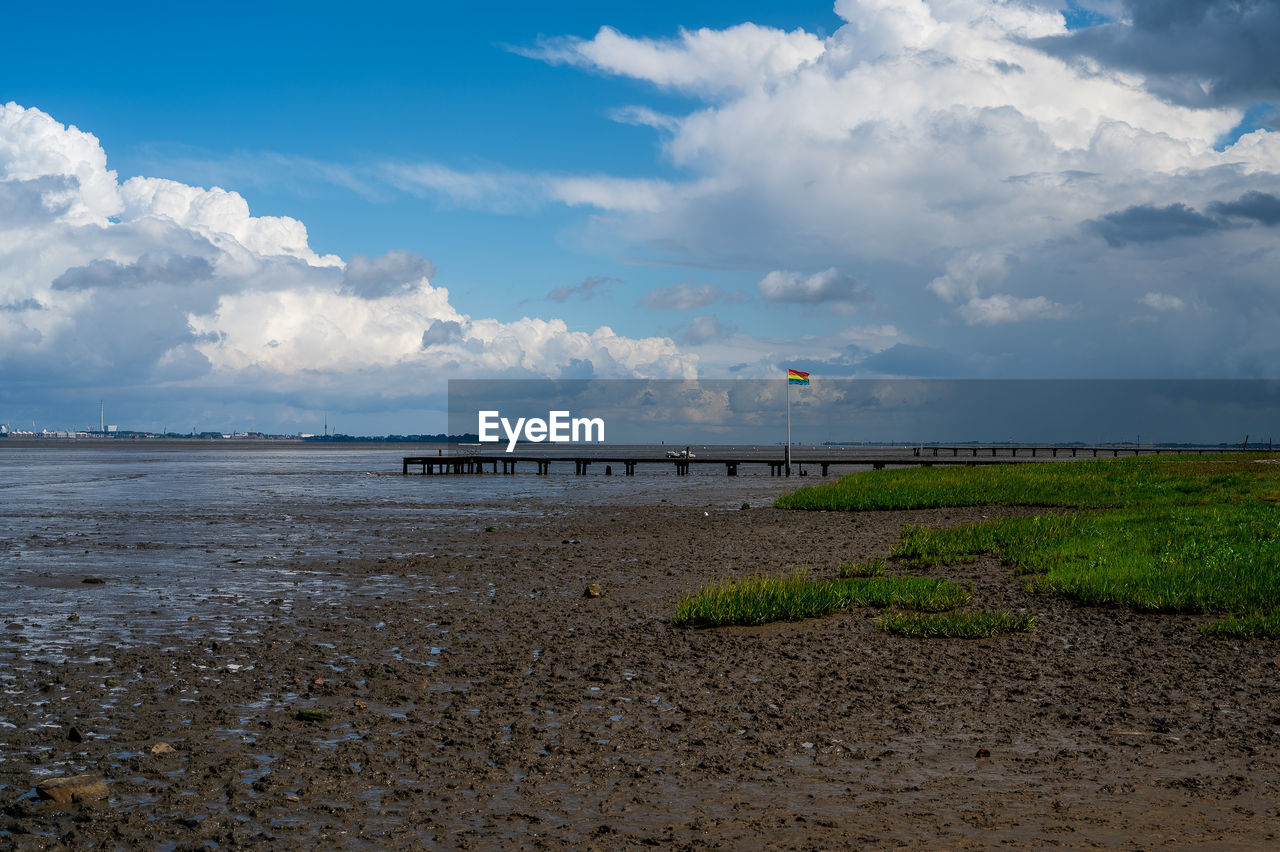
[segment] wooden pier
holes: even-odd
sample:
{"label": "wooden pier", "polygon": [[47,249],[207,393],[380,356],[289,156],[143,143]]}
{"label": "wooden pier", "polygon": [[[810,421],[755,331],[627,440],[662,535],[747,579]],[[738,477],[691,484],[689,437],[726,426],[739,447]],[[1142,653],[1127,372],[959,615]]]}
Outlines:
{"label": "wooden pier", "polygon": [[[791,466],[800,475],[807,475],[807,468],[818,469],[825,478],[833,467],[869,467],[880,469],[891,466],[976,465],[1023,463],[1059,459],[1147,454],[1225,452],[1235,451],[1218,448],[1190,449],[1173,448],[1024,446],[1009,447],[975,446],[925,446],[912,448],[871,450],[857,449],[820,456],[792,457]],[[575,475],[586,475],[592,466],[610,476],[617,465],[622,475],[633,476],[638,465],[670,466],[677,475],[688,475],[691,465],[722,465],[728,476],[736,476],[740,467],[751,465],[768,465],[771,476],[788,476],[792,474],[784,459],[771,457],[730,456],[696,457],[577,455],[563,456],[492,453],[459,455],[413,456],[403,457],[402,474],[407,475],[413,467],[423,475],[448,475],[494,473],[515,474],[518,466],[532,467],[537,475],[548,475],[553,463],[573,463]]]}

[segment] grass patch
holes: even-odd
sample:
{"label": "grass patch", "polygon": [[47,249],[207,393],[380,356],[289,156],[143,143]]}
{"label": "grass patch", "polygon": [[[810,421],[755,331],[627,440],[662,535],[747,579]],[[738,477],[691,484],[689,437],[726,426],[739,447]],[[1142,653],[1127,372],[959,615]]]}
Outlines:
{"label": "grass patch", "polygon": [[1274,611],[1269,613],[1258,613],[1228,616],[1218,621],[1201,627],[1201,632],[1207,636],[1235,638],[1280,638],[1280,613]]}
{"label": "grass patch", "polygon": [[1144,612],[1216,613],[1230,616],[1206,629],[1207,635],[1280,636],[1280,466],[1238,460],[1192,461],[1174,457],[1088,461],[967,468],[923,468],[856,474],[826,485],[802,489],[777,501],[786,508],[883,509],[992,504],[1017,504],[1072,508],[1077,512],[993,520],[952,529],[905,526],[891,556],[910,566],[963,563],[991,553],[1027,577],[1030,590],[1065,595],[1087,604],[1117,606]]}
{"label": "grass patch", "polygon": [[866,562],[849,564],[841,566],[837,569],[837,576],[842,579],[871,577],[883,575],[886,567],[884,558],[878,558]]}
{"label": "grass patch", "polygon": [[825,510],[906,509],[990,505],[1055,506],[1078,508],[1112,508],[1157,502],[1228,503],[1249,497],[1274,501],[1280,488],[1280,466],[1254,464],[1243,454],[1209,461],[1172,457],[1145,457],[999,465],[918,467],[855,473],[821,485],[801,488],[774,501],[779,508]]}
{"label": "grass patch", "polygon": [[1034,629],[1034,617],[1027,613],[1012,613],[1008,611],[953,612],[926,614],[891,611],[877,618],[874,623],[877,628],[883,631],[916,638],[949,638],[978,639],[1006,633],[1030,631]]}
{"label": "grass patch", "polygon": [[678,602],[673,620],[676,625],[706,626],[757,625],[779,621],[794,621],[829,615],[855,606],[896,607],[933,612],[954,608],[970,601],[971,592],[950,581],[916,577],[872,577],[837,579],[813,579],[804,569],[782,576],[758,575],[709,583],[695,593],[683,596]]}
{"label": "grass patch", "polygon": [[972,597],[971,590],[960,586],[952,581],[920,577],[880,576],[839,580],[832,582],[843,602],[842,608],[856,607],[900,607],[906,609],[927,612],[940,612],[956,608],[969,602]]}

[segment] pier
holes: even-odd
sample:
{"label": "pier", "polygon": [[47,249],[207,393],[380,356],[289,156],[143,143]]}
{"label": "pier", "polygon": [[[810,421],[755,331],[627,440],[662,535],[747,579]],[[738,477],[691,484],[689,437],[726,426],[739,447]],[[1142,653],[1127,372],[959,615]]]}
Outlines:
{"label": "pier", "polygon": [[[835,467],[870,467],[874,469],[908,466],[1016,464],[1076,458],[1117,457],[1131,455],[1235,452],[1224,448],[1197,448],[1042,446],[925,446],[909,448],[835,450],[828,454],[797,457],[794,450],[790,466],[800,475],[807,475],[807,468],[817,470],[825,477]],[[592,467],[611,476],[615,465],[624,476],[634,476],[637,466],[666,466],[679,475],[688,475],[692,465],[723,466],[727,476],[736,476],[742,466],[767,465],[772,476],[792,476],[785,459],[760,455],[691,457],[585,455],[521,455],[505,453],[432,455],[403,457],[402,474],[407,476],[412,468],[423,475],[515,474],[519,465],[540,475],[548,475],[553,463],[574,464],[574,475],[586,475]]]}

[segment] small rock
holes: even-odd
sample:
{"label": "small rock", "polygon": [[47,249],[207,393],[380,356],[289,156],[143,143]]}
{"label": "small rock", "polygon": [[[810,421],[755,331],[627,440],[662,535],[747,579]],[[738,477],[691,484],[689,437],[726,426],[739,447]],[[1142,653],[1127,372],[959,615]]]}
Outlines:
{"label": "small rock", "polygon": [[82,579],[82,584],[103,584],[106,582],[105,578],[90,576],[92,577],[86,577]]}
{"label": "small rock", "polygon": [[287,802],[296,803],[300,801],[300,797],[290,794],[284,797]]}
{"label": "small rock", "polygon": [[153,755],[159,755],[175,753],[177,749],[167,742],[158,742],[149,747],[149,753]]}
{"label": "small rock", "polygon": [[317,677],[312,680],[313,685],[323,686],[325,683],[324,677]]}
{"label": "small rock", "polygon": [[602,596],[603,591],[601,585],[598,583],[590,583],[583,592],[583,597],[592,598],[598,598]]}
{"label": "small rock", "polygon": [[84,739],[84,735],[76,726],[72,725],[67,732],[67,740],[74,743],[81,743]]}
{"label": "small rock", "polygon": [[39,798],[65,804],[76,802],[108,798],[108,788],[104,779],[91,775],[78,775],[48,779],[37,785],[36,790]]}
{"label": "small rock", "polygon": [[68,616],[67,621],[72,623],[80,621],[80,616],[74,613]]}
{"label": "small rock", "polygon": [[976,754],[976,758],[990,758],[991,754],[988,748],[983,747],[979,748]]}
{"label": "small rock", "polygon": [[189,622],[195,622],[200,620],[199,616],[195,615],[191,615],[188,619]]}

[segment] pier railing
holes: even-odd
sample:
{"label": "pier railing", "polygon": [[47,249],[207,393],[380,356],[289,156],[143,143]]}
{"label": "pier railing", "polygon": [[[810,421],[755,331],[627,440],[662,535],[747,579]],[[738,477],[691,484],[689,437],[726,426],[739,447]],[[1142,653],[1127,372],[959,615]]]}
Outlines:
{"label": "pier railing", "polygon": [[622,475],[633,476],[638,465],[670,466],[677,475],[687,475],[692,465],[722,465],[728,476],[737,476],[740,466],[767,465],[773,476],[806,475],[810,469],[820,470],[823,477],[834,467],[870,467],[877,469],[893,466],[970,465],[1023,463],[1080,458],[1116,457],[1128,455],[1237,452],[1226,448],[1203,448],[1040,446],[925,446],[915,448],[868,450],[853,449],[825,455],[799,455],[793,450],[790,465],[782,458],[719,455],[703,457],[580,455],[518,455],[505,453],[408,456],[403,458],[402,474],[408,475],[412,467],[424,475],[442,475],[495,473],[514,474],[520,464],[540,475],[549,475],[552,463],[573,464],[575,475],[585,475],[592,468],[612,476],[614,466],[618,466]]}

